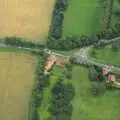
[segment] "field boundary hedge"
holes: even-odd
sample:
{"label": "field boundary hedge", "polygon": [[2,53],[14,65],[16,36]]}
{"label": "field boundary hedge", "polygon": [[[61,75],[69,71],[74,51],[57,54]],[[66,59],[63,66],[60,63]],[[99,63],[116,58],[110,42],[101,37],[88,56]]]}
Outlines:
{"label": "field boundary hedge", "polygon": [[33,48],[43,48],[46,46],[39,44],[28,41],[25,40],[19,37],[13,36],[9,37],[6,37],[0,42],[4,43],[9,46],[13,46],[14,47],[15,46],[20,47]]}
{"label": "field boundary hedge", "polygon": [[40,120],[40,115],[39,117],[38,109],[41,105],[41,104],[43,97],[43,92],[44,88],[48,86],[49,84],[49,76],[44,75],[44,71],[45,61],[47,56],[42,50],[37,57],[38,57],[38,62],[36,66],[36,72],[35,70],[36,78],[35,83],[32,91],[30,107],[30,113],[29,120]]}
{"label": "field boundary hedge", "polygon": [[64,17],[64,13],[66,10],[68,6],[68,0],[56,0],[54,7],[54,11],[53,9],[51,24],[49,30],[49,38],[51,38],[60,39],[62,36],[62,28]]}

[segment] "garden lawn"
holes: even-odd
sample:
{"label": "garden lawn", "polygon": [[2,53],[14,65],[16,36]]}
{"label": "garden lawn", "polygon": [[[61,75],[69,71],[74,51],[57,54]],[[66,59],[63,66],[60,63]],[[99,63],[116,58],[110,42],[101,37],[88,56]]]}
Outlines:
{"label": "garden lawn", "polygon": [[[101,61],[101,62],[106,63],[112,64],[115,65],[120,65],[120,51],[118,52],[113,51],[112,48],[111,48],[107,46],[107,47],[99,49],[92,49],[90,53],[90,55],[91,57]],[[94,53],[96,54],[92,54],[92,51],[96,52]]]}
{"label": "garden lawn", "polygon": [[72,82],[75,88],[76,93],[75,96],[75,97],[72,102],[73,108],[72,120],[120,120],[120,114],[119,116],[120,106],[120,91],[119,89],[117,90],[106,91],[105,93],[99,96],[95,97],[91,95],[90,90],[90,82],[88,78],[88,72],[87,68],[82,67],[78,66],[75,66],[73,70],[73,78]]}
{"label": "garden lawn", "polygon": [[63,36],[74,35],[78,35],[82,34],[89,35],[94,34],[98,31],[100,30],[100,23],[101,15],[103,15],[102,9],[100,5],[97,5],[100,3],[96,0],[68,0],[69,2],[68,10],[67,10],[65,14],[65,18],[63,26]]}

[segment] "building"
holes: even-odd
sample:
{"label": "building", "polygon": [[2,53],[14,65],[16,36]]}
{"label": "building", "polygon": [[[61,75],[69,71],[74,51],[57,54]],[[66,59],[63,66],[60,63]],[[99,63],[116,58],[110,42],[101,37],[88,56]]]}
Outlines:
{"label": "building", "polygon": [[64,67],[64,60],[60,59],[57,59],[56,63],[55,64],[60,66],[63,67]]}
{"label": "building", "polygon": [[116,81],[116,76],[112,74],[109,74],[108,76],[108,80],[114,82]]}
{"label": "building", "polygon": [[47,61],[44,69],[44,73],[47,73],[52,67],[55,63],[56,61],[56,56],[54,55],[49,55],[47,59]]}
{"label": "building", "polygon": [[54,65],[56,65],[54,64],[58,65],[62,67],[64,67],[64,59],[62,59],[52,54],[48,56],[44,70],[44,72],[46,75],[53,66]]}

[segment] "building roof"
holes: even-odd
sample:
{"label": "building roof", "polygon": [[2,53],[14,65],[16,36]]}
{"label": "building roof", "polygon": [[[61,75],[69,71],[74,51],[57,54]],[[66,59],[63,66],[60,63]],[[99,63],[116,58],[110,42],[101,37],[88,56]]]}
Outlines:
{"label": "building roof", "polygon": [[108,80],[114,82],[116,81],[116,76],[112,74],[109,74],[108,76]]}
{"label": "building roof", "polygon": [[64,59],[62,59],[58,57],[57,57],[54,55],[49,55],[47,59],[46,64],[44,70],[45,74],[46,73],[52,68],[54,64],[56,64],[60,66],[64,67]]}
{"label": "building roof", "polygon": [[64,67],[64,60],[60,59],[59,58],[56,62],[56,65],[58,65],[62,67]]}

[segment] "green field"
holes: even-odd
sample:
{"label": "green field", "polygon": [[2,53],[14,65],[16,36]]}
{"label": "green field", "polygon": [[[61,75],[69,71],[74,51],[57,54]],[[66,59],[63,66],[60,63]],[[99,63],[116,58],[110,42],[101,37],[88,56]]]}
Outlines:
{"label": "green field", "polygon": [[113,12],[117,11],[118,13],[120,10],[120,2],[117,1],[119,0],[114,0]]}
{"label": "green field", "polygon": [[74,99],[72,103],[73,105],[73,111],[72,120],[120,120],[120,114],[119,116],[120,106],[120,90],[115,90],[107,91],[103,94],[99,96],[95,97],[92,96],[90,92],[90,82],[88,78],[88,72],[87,68],[82,67],[78,66],[75,66],[73,70],[73,80],[72,82],[75,88],[76,92],[75,98]]}
{"label": "green field", "polygon": [[[101,61],[101,62],[106,63],[117,65],[120,65],[120,51],[116,52],[111,49],[113,48],[111,48],[107,46],[107,47],[99,49],[92,49],[90,53],[90,57],[94,58]],[[94,54],[91,53],[94,51]]]}
{"label": "green field", "polygon": [[50,83],[49,87],[45,88],[43,94],[43,98],[41,106],[39,110],[38,109],[40,116],[40,120],[44,120],[48,118],[50,115],[48,111],[49,105],[50,105],[51,97],[51,93],[52,95],[51,91],[54,86],[56,83],[58,79],[58,77],[56,76],[51,76],[50,79]]}
{"label": "green field", "polygon": [[103,13],[98,1],[96,0],[69,0],[69,4],[68,9],[65,14],[65,18],[63,26],[63,36],[72,35],[79,35],[81,34],[90,35],[94,33],[94,34],[98,31],[100,30],[100,21],[101,17],[103,14]]}

